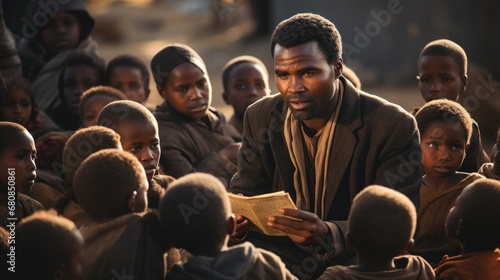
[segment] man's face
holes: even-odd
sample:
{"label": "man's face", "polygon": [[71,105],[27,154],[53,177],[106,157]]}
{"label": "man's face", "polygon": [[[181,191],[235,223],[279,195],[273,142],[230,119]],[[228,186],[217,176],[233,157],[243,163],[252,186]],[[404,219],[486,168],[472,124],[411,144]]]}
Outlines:
{"label": "man's face", "polygon": [[333,64],[328,64],[327,59],[319,47],[317,42],[313,41],[290,48],[285,48],[278,44],[274,48],[274,60],[276,80],[277,87],[284,98],[291,111],[298,120],[306,121],[324,117],[325,112],[329,111],[329,106],[336,90],[335,80],[341,75],[342,69],[342,64],[341,59],[336,60]]}

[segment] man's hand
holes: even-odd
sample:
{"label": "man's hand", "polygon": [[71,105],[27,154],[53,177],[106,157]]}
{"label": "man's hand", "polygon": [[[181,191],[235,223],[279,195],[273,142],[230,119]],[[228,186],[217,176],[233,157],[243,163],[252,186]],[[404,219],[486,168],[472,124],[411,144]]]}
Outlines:
{"label": "man's hand", "polygon": [[301,210],[291,209],[280,209],[281,214],[300,220],[296,220],[285,217],[273,216],[269,217],[267,225],[284,232],[296,243],[300,245],[317,245],[319,240],[325,240],[329,233],[329,229],[325,222],[321,220],[318,216],[313,213]]}

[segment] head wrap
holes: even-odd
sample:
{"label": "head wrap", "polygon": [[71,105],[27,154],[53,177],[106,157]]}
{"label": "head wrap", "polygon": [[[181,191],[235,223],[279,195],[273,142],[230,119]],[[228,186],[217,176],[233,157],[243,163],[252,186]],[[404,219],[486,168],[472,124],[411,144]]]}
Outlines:
{"label": "head wrap", "polygon": [[169,44],[154,56],[151,61],[151,70],[156,83],[158,86],[163,87],[166,79],[173,69],[182,63],[189,62],[198,67],[203,73],[207,73],[206,67],[201,57],[193,49],[186,45],[180,44]]}

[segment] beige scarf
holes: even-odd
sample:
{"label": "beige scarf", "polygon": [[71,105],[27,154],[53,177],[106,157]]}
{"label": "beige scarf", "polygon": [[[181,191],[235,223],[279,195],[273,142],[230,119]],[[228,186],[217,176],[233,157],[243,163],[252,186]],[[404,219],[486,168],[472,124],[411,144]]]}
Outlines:
{"label": "beige scarf", "polygon": [[317,150],[313,152],[313,159],[315,179],[314,194],[315,198],[310,198],[307,174],[308,174],[305,159],[308,155],[308,151],[304,149],[304,136],[302,132],[302,122],[294,117],[289,108],[287,111],[284,128],[284,135],[291,160],[295,168],[294,173],[294,187],[296,194],[296,205],[299,209],[315,213],[323,220],[325,217],[325,199],[327,187],[326,185],[329,167],[329,162],[332,152],[334,133],[342,102],[344,92],[342,83],[337,80],[338,85],[336,94],[339,96],[334,110],[322,131],[317,142]]}

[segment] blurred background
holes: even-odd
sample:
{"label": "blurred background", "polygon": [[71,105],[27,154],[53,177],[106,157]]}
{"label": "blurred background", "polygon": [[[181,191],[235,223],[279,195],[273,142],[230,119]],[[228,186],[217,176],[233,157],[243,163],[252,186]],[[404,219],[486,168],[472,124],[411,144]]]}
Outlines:
{"label": "blurred background", "polygon": [[[119,54],[131,54],[139,57],[148,65],[152,56],[169,43],[184,43],[195,49],[205,60],[213,87],[213,105],[228,115],[232,113],[222,100],[221,70],[224,64],[233,57],[245,54],[257,56],[265,63],[271,75],[271,92],[277,92],[273,72],[273,62],[270,54],[269,43],[270,34],[278,22],[300,12],[310,12],[317,13],[331,20],[338,28],[343,40],[344,62],[356,72],[362,83],[362,89],[398,104],[407,110],[423,104],[415,79],[418,55],[425,44],[438,38],[447,38],[460,44],[467,53],[469,61],[468,73],[469,83],[466,94],[462,96],[459,101],[480,125],[483,140],[488,153],[493,143],[495,134],[500,124],[500,16],[500,1],[491,0],[461,1],[443,0],[439,1],[425,0],[353,0],[347,1],[291,0],[86,0],[87,5],[97,24],[92,35],[100,46],[100,54],[108,61]],[[150,108],[162,102],[152,81],[151,95],[148,104]],[[5,6],[20,5],[25,0],[4,0],[4,11],[10,11]],[[21,17],[17,14],[6,12],[6,17]]]}

